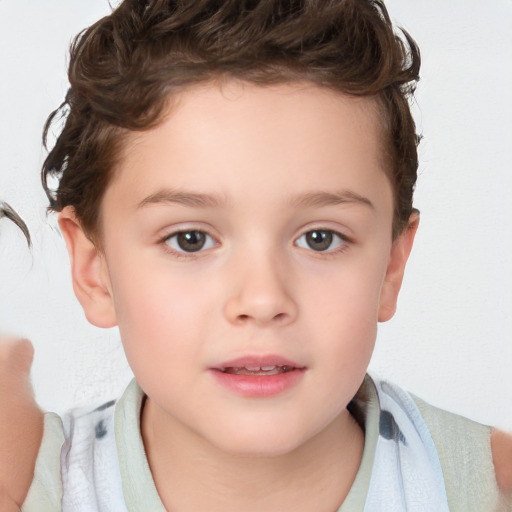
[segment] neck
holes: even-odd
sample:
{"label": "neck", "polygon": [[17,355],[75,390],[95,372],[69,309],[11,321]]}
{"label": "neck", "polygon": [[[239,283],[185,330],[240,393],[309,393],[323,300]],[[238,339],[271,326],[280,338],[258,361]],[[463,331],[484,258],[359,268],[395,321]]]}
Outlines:
{"label": "neck", "polygon": [[167,510],[181,512],[204,510],[228,512],[241,510],[245,512],[293,510],[297,512],[335,512],[343,502],[355,478],[362,456],[364,441],[364,433],[346,410],[318,434],[291,452],[271,457],[243,456],[224,452],[176,422],[161,420],[162,411],[148,398],[143,410],[141,429],[146,452],[157,490],[163,503]]}

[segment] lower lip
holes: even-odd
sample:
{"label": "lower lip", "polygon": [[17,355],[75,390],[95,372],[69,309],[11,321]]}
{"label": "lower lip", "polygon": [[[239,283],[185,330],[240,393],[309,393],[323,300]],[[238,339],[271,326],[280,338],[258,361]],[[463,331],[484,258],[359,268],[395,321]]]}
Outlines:
{"label": "lower lip", "polygon": [[226,373],[219,370],[211,369],[212,372],[217,381],[224,387],[244,397],[261,398],[276,396],[288,390],[298,384],[304,374],[304,369],[297,369],[284,373],[272,375],[242,375]]}

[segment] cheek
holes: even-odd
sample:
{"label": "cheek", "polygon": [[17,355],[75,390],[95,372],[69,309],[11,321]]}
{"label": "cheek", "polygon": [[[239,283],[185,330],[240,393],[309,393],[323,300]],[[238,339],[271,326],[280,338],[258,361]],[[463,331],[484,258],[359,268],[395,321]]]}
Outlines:
{"label": "cheek", "polygon": [[327,274],[319,279],[317,275],[310,280],[303,281],[303,290],[299,293],[303,299],[303,311],[307,314],[322,320],[322,326],[326,329],[349,331],[354,333],[360,331],[363,338],[368,334],[375,332],[377,321],[380,295],[385,273],[385,266],[378,261],[372,264],[361,257],[357,262],[345,265],[332,266]]}
{"label": "cheek", "polygon": [[[146,262],[140,261],[116,262],[115,271],[112,281],[114,296],[114,301],[119,323],[136,327],[156,328],[161,325],[178,325],[185,322],[187,318],[193,318],[208,299],[208,288],[200,277],[192,275],[178,265],[168,265],[154,258]],[[123,273],[123,268],[129,269]]]}
{"label": "cheek", "polygon": [[[172,272],[167,268],[160,268],[154,263],[150,266],[133,266],[138,271],[132,271],[128,279],[120,271],[112,280],[115,309],[123,343],[127,357],[135,373],[161,365],[167,368],[172,366],[181,367],[189,360],[193,360],[199,350],[198,340],[204,339],[205,322],[197,320],[207,318],[212,299],[207,292],[208,288],[181,272]],[[115,269],[123,268],[119,263]]]}
{"label": "cheek", "polygon": [[373,350],[377,333],[377,322],[380,294],[385,268],[382,264],[373,264],[361,257],[357,264],[333,268],[328,278],[323,280],[323,286],[311,286],[315,283],[309,283],[309,293],[301,293],[304,298],[302,310],[307,316],[308,339],[317,339],[323,348],[317,351],[317,355],[323,355],[324,363],[329,369],[330,376],[337,373],[353,376],[358,383],[358,375],[364,375]]}

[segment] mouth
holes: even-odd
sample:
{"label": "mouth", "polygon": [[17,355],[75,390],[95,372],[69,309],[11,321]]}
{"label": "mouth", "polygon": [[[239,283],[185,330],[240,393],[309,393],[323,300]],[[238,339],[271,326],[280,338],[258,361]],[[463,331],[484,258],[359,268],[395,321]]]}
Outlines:
{"label": "mouth", "polygon": [[276,355],[268,355],[264,356],[247,356],[223,363],[210,369],[213,373],[217,382],[226,389],[244,397],[259,398],[264,398],[276,396],[297,386],[302,379],[307,368],[300,364]]}
{"label": "mouth", "polygon": [[268,354],[270,355],[246,355],[217,365],[212,369],[226,374],[252,376],[263,376],[278,375],[290,372],[296,370],[306,370],[304,366],[292,360],[282,356]]}
{"label": "mouth", "polygon": [[257,376],[264,376],[277,375],[289,372],[295,370],[300,369],[295,367],[287,365],[271,365],[267,366],[231,366],[220,368],[217,370],[223,373],[236,375]]}

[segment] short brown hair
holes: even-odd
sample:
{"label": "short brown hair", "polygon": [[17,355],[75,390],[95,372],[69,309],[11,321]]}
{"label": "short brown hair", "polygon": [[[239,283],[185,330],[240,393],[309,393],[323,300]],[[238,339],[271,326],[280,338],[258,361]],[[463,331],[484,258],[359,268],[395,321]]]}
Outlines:
{"label": "short brown hair", "polygon": [[[418,79],[420,60],[417,45],[406,32],[395,33],[384,4],[377,0],[125,0],[113,12],[79,34],[71,46],[69,73],[70,87],[64,102],[47,120],[44,133],[44,142],[53,119],[61,113],[67,116],[61,133],[45,161],[42,172],[43,183],[53,209],[59,211],[69,205],[73,206],[84,230],[92,237],[96,232],[102,198],[122,149],[124,135],[130,131],[150,129],[161,121],[168,98],[188,86],[222,77],[230,77],[262,85],[300,81],[305,81],[349,95],[376,97],[381,107],[385,140],[383,149],[388,173],[393,187],[395,204],[393,227],[394,237],[407,226],[412,207],[412,199],[417,173],[417,135],[408,102]],[[55,193],[50,191],[48,181],[51,176],[57,177],[59,184]]]}

